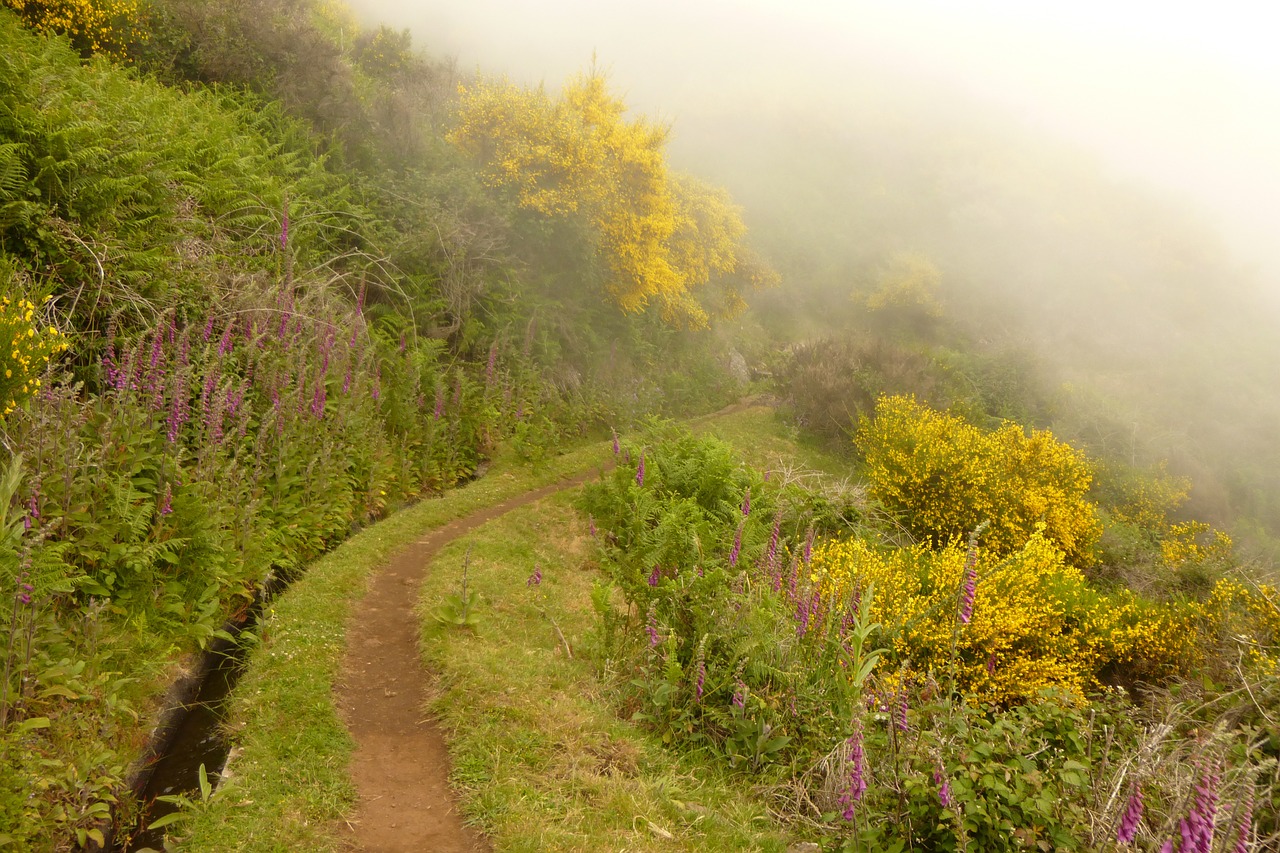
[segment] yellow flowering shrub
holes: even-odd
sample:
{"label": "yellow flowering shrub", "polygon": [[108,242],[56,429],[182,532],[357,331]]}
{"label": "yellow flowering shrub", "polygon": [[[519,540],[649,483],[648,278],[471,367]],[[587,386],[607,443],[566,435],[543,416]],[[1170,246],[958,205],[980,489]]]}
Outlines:
{"label": "yellow flowering shrub", "polygon": [[1008,422],[994,432],[982,430],[953,415],[933,410],[906,396],[881,396],[872,419],[863,418],[855,442],[865,458],[867,476],[873,493],[888,509],[898,512],[908,531],[937,547],[956,540],[985,521],[989,524],[982,537],[983,547],[1003,555],[1022,547],[1041,524],[1046,538],[1065,553],[1070,564],[1088,564],[1092,546],[1101,532],[1096,506],[1087,499],[1093,472],[1084,456],[1043,429],[1026,433],[1021,426]]}
{"label": "yellow flowering shrub", "polygon": [[1229,535],[1202,522],[1190,521],[1171,525],[1161,542],[1162,559],[1170,568],[1177,569],[1192,565],[1216,564],[1225,565],[1231,560],[1234,544]]}
{"label": "yellow flowering shrub", "polygon": [[117,58],[124,58],[129,44],[139,33],[137,27],[140,16],[139,0],[3,0],[4,5],[14,10],[30,28],[40,33],[66,35],[76,48],[84,52],[101,53]]}
{"label": "yellow flowering shrub", "polygon": [[723,192],[672,174],[666,160],[667,127],[641,118],[627,120],[625,104],[607,90],[605,77],[595,71],[573,78],[556,99],[544,90],[481,82],[462,88],[456,123],[447,138],[482,163],[489,184],[514,190],[519,205],[549,217],[582,214],[589,224],[608,272],[607,291],[623,311],[636,312],[656,303],[667,323],[694,328],[706,327],[710,315],[693,291],[715,280],[727,292],[720,302],[720,313],[738,312],[745,306],[736,290],[735,272],[749,284],[769,284],[772,274],[745,259],[740,242],[745,230],[739,211]]}
{"label": "yellow flowering shrub", "polygon": [[893,654],[916,670],[949,677],[953,666],[959,689],[989,701],[1006,704],[1035,698],[1043,688],[1057,688],[1080,699],[1101,686],[1099,676],[1121,674],[1127,679],[1155,680],[1192,673],[1203,659],[1200,644],[1205,608],[1196,604],[1148,605],[1127,591],[1104,595],[1091,588],[1084,576],[1042,532],[1035,532],[1020,550],[1002,556],[988,549],[976,549],[976,581],[970,619],[966,624],[960,618],[968,553],[965,545],[954,543],[934,552],[922,546],[885,551],[858,539],[822,542],[814,547],[811,580],[825,596],[846,597],[855,589],[874,585],[872,620],[881,623]]}
{"label": "yellow flowering shrub", "polygon": [[3,296],[0,300],[0,407],[0,419],[9,415],[19,405],[38,390],[41,384],[40,375],[53,357],[67,349],[65,337],[52,325],[41,329],[37,320],[35,304],[26,299]]}
{"label": "yellow flowering shrub", "polygon": [[1169,527],[1168,516],[1186,501],[1192,484],[1189,478],[1169,474],[1165,461],[1145,470],[1113,462],[1098,463],[1098,486],[1102,493],[1101,504],[1107,508],[1114,519],[1151,531],[1164,531]]}
{"label": "yellow flowering shrub", "polygon": [[1275,675],[1280,673],[1280,595],[1275,587],[1267,584],[1248,586],[1233,578],[1224,578],[1217,581],[1203,605],[1204,633],[1217,641],[1221,658],[1231,662],[1240,658],[1247,669],[1260,675]]}
{"label": "yellow flowering shrub", "polygon": [[925,256],[910,252],[899,252],[890,257],[877,276],[873,290],[861,299],[870,311],[898,310],[931,318],[942,317],[943,309],[937,298],[937,291],[942,278],[940,270]]}

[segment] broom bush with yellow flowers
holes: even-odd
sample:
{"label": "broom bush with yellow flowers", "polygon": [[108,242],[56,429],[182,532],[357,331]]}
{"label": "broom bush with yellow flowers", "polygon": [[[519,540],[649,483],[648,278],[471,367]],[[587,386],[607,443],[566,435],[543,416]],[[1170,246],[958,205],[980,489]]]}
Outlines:
{"label": "broom bush with yellow flowers", "polygon": [[0,421],[7,417],[42,386],[41,376],[54,358],[69,347],[65,337],[54,325],[42,323],[36,303],[27,298],[7,294],[0,297]]}
{"label": "broom bush with yellow flowers", "polygon": [[117,59],[125,58],[130,44],[141,35],[140,24],[142,13],[138,0],[3,0],[3,4],[16,12],[29,27],[42,34],[55,34],[67,36],[75,47],[85,53],[103,53]]}

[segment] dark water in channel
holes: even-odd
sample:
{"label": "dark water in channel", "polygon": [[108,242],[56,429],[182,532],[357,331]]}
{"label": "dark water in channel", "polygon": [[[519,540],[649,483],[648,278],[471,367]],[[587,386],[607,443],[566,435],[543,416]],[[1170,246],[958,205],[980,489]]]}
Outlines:
{"label": "dark water in channel", "polygon": [[[212,648],[216,661],[203,680],[197,695],[172,737],[170,747],[157,761],[141,798],[145,809],[138,823],[143,828],[125,846],[116,849],[129,853],[146,849],[163,850],[166,827],[150,830],[144,828],[161,817],[177,810],[176,805],[155,800],[156,796],[183,794],[194,800],[200,799],[199,766],[204,765],[209,782],[216,788],[227,758],[229,745],[221,730],[227,700],[244,669],[247,648],[233,641],[218,640]],[[256,625],[261,606],[255,606],[246,625],[249,629]]]}

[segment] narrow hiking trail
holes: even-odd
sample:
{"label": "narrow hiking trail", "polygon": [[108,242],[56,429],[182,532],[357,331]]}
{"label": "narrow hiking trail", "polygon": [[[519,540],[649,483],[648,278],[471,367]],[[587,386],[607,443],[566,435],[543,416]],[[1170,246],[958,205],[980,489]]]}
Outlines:
{"label": "narrow hiking trail", "polygon": [[[454,540],[511,511],[582,484],[613,465],[610,459],[606,465],[585,470],[562,480],[513,497],[432,530],[372,575],[366,596],[354,606],[346,630],[347,645],[335,697],[339,712],[356,743],[350,772],[358,793],[357,809],[344,834],[352,851],[431,851],[435,853],[468,853],[492,850],[486,837],[464,823],[448,781],[449,757],[443,733],[424,708],[428,681],[417,649],[421,622],[415,611],[426,567],[441,549]],[[750,398],[687,422],[694,427],[760,404]]]}
{"label": "narrow hiking trail", "polygon": [[428,679],[418,653],[419,619],[414,611],[426,567],[443,546],[505,513],[582,484],[600,473],[598,468],[511,498],[435,529],[395,557],[371,578],[368,593],[353,609],[347,629],[347,648],[335,697],[341,715],[357,744],[350,771],[358,792],[358,806],[347,833],[351,849],[369,851],[437,851],[441,853],[467,853],[491,850],[486,838],[463,822],[448,782],[449,760],[443,734],[424,709]]}

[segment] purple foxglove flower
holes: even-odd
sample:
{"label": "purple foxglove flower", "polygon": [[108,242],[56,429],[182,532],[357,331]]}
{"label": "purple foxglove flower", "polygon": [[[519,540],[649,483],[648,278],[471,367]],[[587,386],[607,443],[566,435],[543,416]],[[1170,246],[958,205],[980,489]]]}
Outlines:
{"label": "purple foxglove flower", "polygon": [[444,393],[442,385],[437,385],[434,410],[433,415],[434,420],[439,421],[442,416],[444,409]]}
{"label": "purple foxglove flower", "polygon": [[839,801],[845,806],[842,817],[847,821],[853,820],[855,812],[855,804],[861,800],[865,793],[867,786],[865,778],[865,758],[861,727],[859,724],[848,740],[850,773],[848,785]]}
{"label": "purple foxglove flower", "polygon": [[1231,848],[1231,853],[1249,853],[1249,835],[1253,828],[1253,790],[1251,789],[1247,798],[1244,799],[1244,808],[1240,815],[1240,826],[1235,829],[1235,847]]}
{"label": "purple foxglove flower", "polygon": [[996,654],[994,651],[990,653],[986,666],[987,672],[989,676],[993,675],[995,671],[997,661]]}
{"label": "purple foxglove flower", "polygon": [[908,685],[906,677],[901,684],[897,696],[897,701],[894,710],[894,723],[897,729],[902,732],[906,732],[909,728],[908,717]]}
{"label": "purple foxglove flower", "polygon": [[165,490],[160,510],[160,515],[167,515],[172,513],[172,496],[171,485],[166,482]]}
{"label": "purple foxglove flower", "polygon": [[1121,843],[1131,843],[1136,836],[1137,830],[1143,816],[1144,808],[1143,795],[1141,789],[1135,784],[1129,798],[1126,809],[1122,817],[1117,833],[1117,840]]}
{"label": "purple foxglove flower", "polygon": [[811,608],[809,599],[802,599],[797,605],[795,617],[796,619],[796,632],[798,638],[803,638],[808,630],[811,614]]}
{"label": "purple foxglove flower", "polygon": [[176,375],[176,386],[173,390],[169,413],[167,419],[167,439],[172,445],[177,442],[181,428],[189,419],[189,406],[186,395],[185,382],[185,374],[179,371]]}
{"label": "purple foxglove flower", "polygon": [[965,578],[959,610],[959,619],[962,624],[969,624],[972,617],[976,591],[976,568],[969,562],[965,570]]}
{"label": "purple foxglove flower", "polygon": [[616,431],[611,429],[612,439],[612,450],[615,457],[619,455],[620,451],[620,446],[618,437]]}
{"label": "purple foxglove flower", "polygon": [[351,385],[353,378],[353,361],[349,360],[345,374],[342,392],[344,396],[349,394]]}
{"label": "purple foxglove flower", "polygon": [[744,708],[747,696],[749,692],[747,686],[740,678],[737,682],[735,690],[731,701],[733,706],[740,709]]}
{"label": "purple foxglove flower", "polygon": [[592,538],[596,538],[598,533],[596,524],[593,516],[589,516],[589,532]]}
{"label": "purple foxglove flower", "polygon": [[1174,844],[1173,840],[1167,840],[1160,848],[1159,853],[1174,853]]}
{"label": "purple foxglove flower", "polygon": [[234,345],[232,339],[235,328],[235,320],[233,317],[227,324],[225,328],[219,344],[218,351],[219,356],[224,356],[232,350]]}
{"label": "purple foxglove flower", "polygon": [[149,368],[153,371],[157,369],[162,357],[163,335],[163,329],[158,328],[155,333],[153,340],[149,364]]}
{"label": "purple foxglove flower", "polygon": [[648,585],[651,587],[655,587],[659,584],[661,577],[660,567],[656,563],[648,579]]}
{"label": "purple foxglove flower", "polygon": [[745,491],[741,511],[744,518],[749,516],[750,510],[750,490],[749,488]]}
{"label": "purple foxglove flower", "polygon": [[317,381],[310,408],[313,416],[318,419],[323,419],[327,398],[327,390],[322,377]]}
{"label": "purple foxglove flower", "polygon": [[646,625],[646,630],[648,634],[650,647],[654,649],[661,641],[661,637],[659,633],[656,609],[657,609],[657,602],[655,601],[650,603]]}
{"label": "purple foxglove flower", "polygon": [[211,338],[212,332],[215,322],[215,317],[211,314],[210,314],[205,325],[202,335],[202,339],[204,343],[208,343]]}
{"label": "purple foxglove flower", "polygon": [[638,486],[643,486],[645,474],[645,453],[643,450],[640,455],[637,469],[636,480]]}
{"label": "purple foxglove flower", "polygon": [[528,577],[526,584],[529,587],[537,586],[540,585],[542,578],[542,574],[540,569],[535,563],[535,571]]}
{"label": "purple foxglove flower", "polygon": [[739,525],[736,533],[734,542],[729,557],[729,562],[730,566],[735,566],[739,558],[741,549],[743,528],[745,523]]}
{"label": "purple foxglove flower", "polygon": [[812,549],[816,532],[814,527],[811,526],[808,530],[805,544],[803,552],[804,564],[807,566],[811,563]]}
{"label": "purple foxglove flower", "polygon": [[1249,843],[1249,836],[1252,830],[1254,801],[1254,792],[1251,784],[1245,799],[1237,832],[1236,843],[1232,849],[1232,853],[1248,853]]}
{"label": "purple foxglove flower", "polygon": [[406,352],[407,344],[406,340],[406,336],[403,331],[400,336],[399,347],[399,352],[402,356]]}
{"label": "purple foxglove flower", "polygon": [[945,808],[951,808],[953,804],[953,794],[949,783],[949,779],[945,776],[941,767],[934,771],[933,777],[934,781],[938,788],[938,794],[941,805]]}

